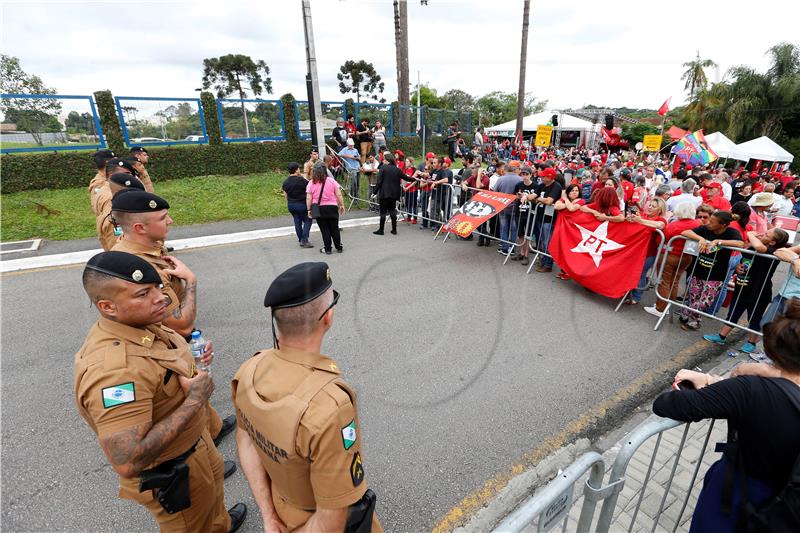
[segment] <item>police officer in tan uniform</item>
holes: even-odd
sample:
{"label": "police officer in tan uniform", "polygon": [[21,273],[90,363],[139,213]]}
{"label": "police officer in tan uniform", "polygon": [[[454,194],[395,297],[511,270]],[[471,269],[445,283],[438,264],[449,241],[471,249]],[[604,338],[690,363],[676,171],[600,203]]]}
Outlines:
{"label": "police officer in tan uniform", "polygon": [[[187,344],[181,336],[161,325],[166,307],[158,273],[149,263],[133,255],[120,252],[103,252],[90,259],[83,273],[83,286],[100,315],[74,359],[74,389],[78,410],[97,437],[104,454],[120,477],[119,497],[140,503],[154,516],[162,532],[235,532],[246,516],[246,506],[240,503],[226,512],[224,505],[223,462],[207,429],[208,401],[215,387],[209,372],[197,370]],[[213,355],[208,351],[203,362],[210,363]]]}
{"label": "police officer in tan uniform", "polygon": [[109,251],[114,245],[122,234],[121,228],[115,225],[111,217],[112,202],[113,196],[123,191],[130,189],[136,189],[144,191],[144,186],[139,179],[132,175],[127,173],[117,172],[109,177],[107,181],[107,185],[103,186],[104,191],[107,190],[108,194],[101,192],[97,197],[96,202],[96,206],[98,213],[96,217],[96,229],[99,241],[104,251]]}
{"label": "police officer in tan uniform", "polygon": [[232,383],[232,397],[237,410],[237,448],[241,465],[263,517],[265,530],[379,532],[383,529],[374,514],[375,494],[367,488],[361,451],[361,434],[356,405],[356,395],[344,381],[336,362],[320,353],[322,341],[333,322],[333,309],[340,295],[332,289],[331,275],[327,263],[301,263],[279,275],[268,289],[264,303],[273,312],[275,348],[259,352],[240,367]]}
{"label": "police officer in tan uniform", "polygon": [[93,162],[97,171],[94,177],[92,178],[88,187],[88,191],[91,205],[94,206],[94,195],[98,193],[100,189],[106,182],[107,177],[105,172],[107,162],[115,157],[114,151],[107,149],[103,149],[95,152],[92,156]]}
{"label": "police officer in tan uniform", "polygon": [[[195,325],[197,308],[196,303],[197,280],[195,274],[180,260],[167,254],[163,244],[168,232],[168,228],[172,221],[168,214],[169,205],[167,201],[152,193],[136,190],[117,194],[111,201],[111,220],[122,229],[122,236],[113,246],[112,250],[134,254],[149,262],[157,271],[162,281],[164,294],[167,298],[167,310],[163,323],[189,340]],[[234,415],[221,419],[216,410],[211,406],[209,416],[209,429],[217,444],[234,429],[236,424]],[[236,470],[234,461],[225,461],[226,478]]]}
{"label": "police officer in tan uniform", "polygon": [[138,146],[140,147],[132,147],[130,150],[131,157],[137,161],[130,160],[136,170],[139,178],[143,183],[147,192],[155,192],[151,177],[149,176],[149,172],[147,171],[146,166],[149,161],[149,154],[144,147]]}

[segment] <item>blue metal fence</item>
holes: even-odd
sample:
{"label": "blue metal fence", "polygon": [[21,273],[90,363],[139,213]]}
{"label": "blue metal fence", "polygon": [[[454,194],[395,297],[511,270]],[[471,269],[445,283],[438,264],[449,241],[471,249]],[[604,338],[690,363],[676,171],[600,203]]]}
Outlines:
{"label": "blue metal fence", "polygon": [[[308,105],[308,101],[295,100],[294,105],[295,125],[300,139],[307,140],[311,138],[310,127],[310,121]],[[343,121],[346,116],[346,108],[344,102],[325,101],[320,102],[322,110],[322,118],[335,121],[330,127],[326,123],[322,124],[325,136],[329,136],[336,122],[340,117]],[[309,122],[309,128],[306,130],[300,122]]]}
{"label": "blue metal fence", "polygon": [[[417,135],[417,116],[419,116],[420,126],[425,123],[425,108],[409,105],[398,105],[398,116],[399,124],[397,124],[398,136],[412,136]],[[409,122],[406,129],[403,126],[402,114],[404,110],[408,110]]]}
{"label": "blue metal fence", "polygon": [[393,104],[367,103],[354,103],[356,124],[358,124],[365,118],[370,118],[370,126],[374,126],[376,120],[380,120],[382,124],[386,129],[386,136],[390,137],[394,135],[394,127]]}
{"label": "blue metal fence", "polygon": [[[8,111],[36,113],[39,118],[55,119],[64,129],[58,132],[40,132],[32,131],[16,133],[9,132],[4,134],[0,134],[0,153],[11,153],[26,152],[101,149],[106,147],[101,125],[93,97],[82,95],[54,95],[5,93],[0,95],[6,120]],[[53,100],[86,101],[88,108],[91,112],[94,134],[89,136],[97,137],[97,143],[71,143],[67,140],[64,144],[44,144],[43,135],[59,135],[62,139],[67,139],[67,127],[58,120],[58,116],[52,113],[56,110],[37,108],[35,101]],[[36,143],[43,142],[40,146],[13,147],[14,144],[30,144],[30,141],[14,141],[14,137],[20,138],[24,134],[30,135]],[[29,109],[25,109],[25,101],[30,101]],[[13,101],[20,101],[20,103],[10,103]],[[60,104],[57,111],[61,110]]]}
{"label": "blue metal fence", "polygon": [[[264,140],[278,141],[286,139],[283,105],[282,100],[244,99],[217,99],[217,110],[223,142],[256,142]],[[240,109],[242,112],[241,127],[238,123],[238,116],[230,116],[226,119],[225,114],[237,114]],[[255,104],[255,109],[249,111],[251,115],[248,117],[247,104]],[[225,110],[225,104],[236,104],[236,107],[229,105]],[[277,112],[277,117],[272,116]],[[245,131],[240,131],[242,126]]]}
{"label": "blue metal fence", "polygon": [[[114,98],[117,111],[125,143],[129,146],[163,146],[187,144],[206,144],[208,140],[205,122],[202,111],[201,99],[195,98],[145,97],[120,96]],[[185,134],[184,139],[172,139],[167,136],[167,129],[178,131],[164,111],[170,107],[176,107],[172,104],[168,107],[155,112],[146,120],[138,120],[136,116],[137,108],[124,105],[124,102],[147,102],[151,104],[158,102],[177,102],[196,105],[197,125],[192,124],[191,108],[188,110],[190,114],[187,118],[191,119],[189,123],[183,126],[184,132],[191,131]],[[160,128],[161,137],[138,135],[132,135],[131,133],[141,133],[148,128]],[[156,115],[160,119],[158,124],[154,124],[150,121]],[[133,119],[129,118],[128,114],[133,114]],[[180,111],[180,103],[176,110]]]}

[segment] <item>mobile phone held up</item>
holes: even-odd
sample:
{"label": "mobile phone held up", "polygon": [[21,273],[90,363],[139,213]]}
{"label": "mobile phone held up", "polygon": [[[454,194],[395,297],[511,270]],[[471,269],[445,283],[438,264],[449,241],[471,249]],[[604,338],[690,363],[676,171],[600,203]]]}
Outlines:
{"label": "mobile phone held up", "polygon": [[680,380],[682,381],[677,381],[673,383],[672,388],[674,390],[695,390],[696,388],[692,382],[688,380]]}

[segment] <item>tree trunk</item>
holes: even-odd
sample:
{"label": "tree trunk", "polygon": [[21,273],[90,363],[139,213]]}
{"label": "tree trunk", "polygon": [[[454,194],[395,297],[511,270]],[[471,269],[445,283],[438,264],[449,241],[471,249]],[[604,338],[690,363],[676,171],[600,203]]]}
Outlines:
{"label": "tree trunk", "polygon": [[407,7],[407,0],[394,0],[395,41],[396,43],[396,63],[398,88],[399,122],[399,133],[410,133],[410,111],[408,107],[409,103],[409,75],[408,52],[408,30]]}
{"label": "tree trunk", "polygon": [[520,66],[517,109],[516,134],[521,136],[523,131],[524,104],[525,96],[525,84],[526,70],[527,52],[528,32],[529,22],[530,0],[524,0],[524,5],[521,48],[520,59]]}
{"label": "tree trunk", "polygon": [[[243,113],[243,117],[246,135],[245,136],[246,138],[250,138],[249,125],[248,126],[247,114],[245,104],[243,101],[240,102]],[[238,73],[236,75],[236,79],[238,91],[241,100],[245,100],[245,95],[241,85],[240,77]]]}

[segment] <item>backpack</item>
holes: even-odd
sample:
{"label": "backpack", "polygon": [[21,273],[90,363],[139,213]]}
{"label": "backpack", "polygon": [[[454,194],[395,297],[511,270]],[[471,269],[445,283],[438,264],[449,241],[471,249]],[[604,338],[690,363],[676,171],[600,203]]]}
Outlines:
{"label": "backpack", "polygon": [[[739,509],[735,533],[756,533],[800,531],[800,453],[796,459],[787,482],[782,488],[758,510],[747,500],[746,476],[744,472],[742,458],[738,448],[738,442],[734,441],[729,457],[733,460],[733,464],[726,473],[723,490],[723,511],[731,512],[732,490],[735,477],[740,480],[741,498],[742,502]],[[779,385],[789,396],[796,408],[800,412],[800,393],[795,385],[790,385],[781,380],[775,380]]]}

